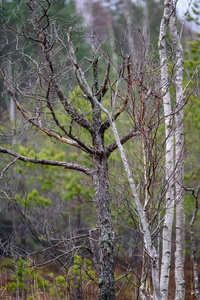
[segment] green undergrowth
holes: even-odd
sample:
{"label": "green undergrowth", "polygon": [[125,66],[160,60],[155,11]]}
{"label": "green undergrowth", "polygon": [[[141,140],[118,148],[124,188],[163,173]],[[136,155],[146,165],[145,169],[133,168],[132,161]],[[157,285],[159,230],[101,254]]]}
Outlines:
{"label": "green undergrowth", "polygon": [[[92,261],[87,258],[84,258],[79,255],[74,255],[71,266],[64,271],[57,266],[53,265],[46,267],[37,267],[34,261],[21,259],[15,261],[12,259],[5,259],[0,261],[0,299],[41,300],[51,300],[55,299],[59,300],[63,299],[79,299],[80,295],[85,299],[99,299],[99,284],[100,280],[98,277],[96,272],[93,267]],[[126,276],[122,276],[121,272],[116,268],[115,278],[116,282],[116,294],[118,294],[118,299],[129,299],[133,294],[137,294],[140,284],[131,272],[126,274]]]}
{"label": "green undergrowth", "polygon": [[97,287],[98,279],[95,272],[92,268],[92,262],[86,258],[82,258],[78,255],[74,255],[73,263],[68,270],[62,271],[55,267],[41,268],[37,268],[34,264],[34,262],[22,259],[15,261],[11,259],[6,259],[1,261],[0,264],[1,299],[26,299],[30,300],[37,299],[60,299],[67,299],[70,297],[74,297],[80,289],[86,294],[92,283]]}

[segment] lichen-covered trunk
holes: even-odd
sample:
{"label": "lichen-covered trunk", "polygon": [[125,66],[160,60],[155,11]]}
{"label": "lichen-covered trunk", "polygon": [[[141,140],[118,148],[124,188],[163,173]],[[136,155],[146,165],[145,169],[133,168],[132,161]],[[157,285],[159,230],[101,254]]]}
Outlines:
{"label": "lichen-covered trunk", "polygon": [[93,177],[95,189],[95,197],[98,214],[98,219],[100,234],[99,246],[100,248],[100,256],[101,276],[99,285],[100,287],[100,300],[112,300],[116,299],[115,294],[114,266],[114,262],[113,253],[114,249],[113,244],[113,235],[111,218],[110,199],[108,179],[108,168],[107,157],[104,155],[94,157],[95,172]]}

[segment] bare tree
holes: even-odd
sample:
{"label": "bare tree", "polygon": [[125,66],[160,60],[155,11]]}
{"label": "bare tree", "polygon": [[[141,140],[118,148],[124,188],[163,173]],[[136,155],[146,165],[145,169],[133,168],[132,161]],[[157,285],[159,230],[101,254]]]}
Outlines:
{"label": "bare tree", "polygon": [[[0,75],[8,94],[27,124],[44,133],[51,138],[63,143],[79,149],[87,154],[93,160],[93,169],[77,164],[66,162],[26,157],[6,148],[0,147],[0,152],[13,156],[18,160],[28,163],[56,166],[78,171],[92,177],[95,189],[95,199],[98,217],[100,235],[99,240],[99,251],[101,272],[99,276],[100,299],[115,299],[114,258],[113,232],[110,206],[111,198],[109,190],[108,171],[108,157],[118,147],[115,142],[105,147],[104,142],[105,132],[110,128],[110,122],[102,119],[100,103],[104,100],[110,79],[110,64],[109,57],[105,57],[101,52],[100,45],[96,50],[93,46],[93,57],[88,59],[90,65],[83,71],[77,61],[72,41],[72,28],[70,28],[67,42],[65,33],[59,31],[59,25],[50,19],[49,12],[51,3],[47,0],[43,1],[29,0],[27,4],[31,13],[25,24],[21,19],[21,29],[7,27],[16,37],[16,48],[14,52],[17,57],[16,61],[24,61],[26,68],[15,74],[15,78],[10,78],[6,72],[7,64],[12,53],[7,53],[1,57],[1,68]],[[110,87],[114,102],[119,92],[115,86],[120,83],[125,91],[125,96],[121,95],[122,105],[113,114],[112,119],[117,119],[125,109],[128,100],[129,80],[124,80],[123,75],[126,68],[130,73],[127,59],[123,65],[117,78]],[[33,55],[26,53],[24,46],[18,48],[18,40],[23,38],[33,45],[37,51],[38,60]],[[76,135],[76,125],[88,132],[91,140],[91,145]],[[99,84],[98,63],[102,55],[105,67],[105,75],[103,81]],[[78,84],[81,92],[74,101],[70,99],[70,86],[74,84]],[[121,137],[121,143],[123,144],[135,135],[135,129],[131,129]],[[80,111],[76,103],[80,99],[88,104],[87,112]],[[93,74],[93,82],[91,87],[86,77],[92,69]],[[62,62],[58,62],[58,52],[64,53]],[[72,83],[70,79],[71,75],[75,76],[77,83]],[[2,171],[2,175],[9,165]]]}
{"label": "bare tree", "polygon": [[[169,275],[171,256],[171,239],[174,210],[174,197],[173,186],[176,185],[176,235],[177,239],[176,248],[176,299],[184,298],[185,292],[184,267],[184,203],[183,180],[183,109],[184,105],[183,98],[183,53],[182,48],[178,34],[176,22],[175,7],[172,1],[165,1],[164,13],[161,24],[159,44],[161,67],[161,84],[165,113],[165,127],[166,149],[166,181],[167,187],[166,202],[163,233],[163,250],[161,276],[161,282],[159,279],[159,256],[153,243],[150,225],[147,220],[145,211],[146,203],[143,207],[137,190],[125,151],[120,141],[118,131],[112,116],[106,108],[96,102],[106,114],[110,123],[117,144],[121,154],[121,157],[135,202],[137,213],[139,218],[144,239],[144,244],[151,261],[151,269],[153,288],[153,299],[168,299]],[[175,148],[176,157],[174,165],[173,158],[173,124],[171,104],[169,89],[170,84],[168,66],[168,58],[166,54],[166,31],[169,23],[170,29],[170,33],[174,49],[174,65],[176,69],[175,76],[176,102],[176,106],[173,114],[175,114],[175,137],[176,141]],[[141,290],[141,298],[146,299],[147,295]],[[146,93],[150,92],[150,86]]]}
{"label": "bare tree", "polygon": [[[176,299],[184,299],[185,291],[184,268],[184,204],[183,167],[184,163],[183,152],[184,145],[183,130],[183,109],[184,105],[183,84],[183,53],[176,23],[176,8],[172,0],[165,0],[158,45],[160,59],[159,64],[152,59],[149,63],[147,53],[148,47],[141,47],[138,60],[135,52],[132,60],[133,50],[132,32],[130,32],[129,56],[125,56],[121,53],[118,58],[119,67],[116,72],[116,59],[113,55],[114,67],[108,54],[103,51],[104,44],[99,40],[98,45],[94,43],[94,36],[91,37],[92,54],[81,62],[77,61],[77,53],[73,40],[77,33],[73,26],[64,31],[57,20],[51,20],[49,15],[50,1],[28,0],[31,16],[26,24],[21,20],[22,29],[11,29],[17,38],[14,53],[18,55],[15,62],[23,61],[27,67],[11,79],[6,71],[12,52],[2,56],[0,75],[7,92],[27,124],[55,140],[85,153],[92,160],[92,167],[74,163],[26,157],[10,149],[0,147],[0,152],[16,158],[1,171],[1,178],[7,169],[18,160],[28,163],[56,166],[81,172],[90,177],[93,181],[99,230],[99,246],[98,251],[100,263],[99,279],[100,299],[115,299],[114,258],[114,238],[110,204],[111,202],[110,185],[108,173],[108,158],[117,149],[124,167],[129,199],[126,199],[126,213],[137,224],[143,244],[142,255],[142,277],[138,286],[141,299],[168,299],[170,270],[172,254],[172,227],[176,208]],[[25,46],[18,48],[18,41],[22,37],[37,48],[40,58],[36,58],[31,54],[26,53]],[[167,53],[167,32],[169,28],[172,50]],[[130,144],[123,146],[127,141],[131,142],[134,156],[133,163],[129,154]],[[173,109],[171,87],[175,87],[175,106]],[[83,135],[77,133],[77,127],[88,134],[86,140]],[[90,238],[90,254],[94,257],[94,246]],[[100,80],[99,63],[104,71],[104,78]],[[130,29],[129,12],[126,7],[128,31]],[[112,141],[106,144],[104,138],[107,133]],[[93,261],[98,272],[97,258],[93,257]],[[169,60],[173,66],[171,74],[169,67]],[[75,88],[76,92],[74,98],[70,95]],[[161,240],[162,238],[162,256],[160,252]],[[134,149],[139,149],[139,155]],[[160,128],[164,124],[165,129]]]}

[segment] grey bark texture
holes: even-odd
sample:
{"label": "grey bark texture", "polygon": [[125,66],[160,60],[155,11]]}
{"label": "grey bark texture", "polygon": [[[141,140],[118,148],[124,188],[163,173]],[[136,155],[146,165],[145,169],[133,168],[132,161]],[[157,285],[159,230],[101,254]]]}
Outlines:
{"label": "grey bark texture", "polygon": [[111,199],[109,191],[108,176],[108,167],[107,158],[104,154],[102,157],[95,157],[94,159],[95,171],[93,177],[95,189],[95,200],[97,208],[99,224],[100,235],[99,244],[100,250],[100,254],[101,276],[99,284],[100,288],[100,299],[104,300],[109,299],[115,299],[115,290],[114,267],[114,260],[113,253],[114,249],[113,242],[113,235],[111,218],[110,201]]}

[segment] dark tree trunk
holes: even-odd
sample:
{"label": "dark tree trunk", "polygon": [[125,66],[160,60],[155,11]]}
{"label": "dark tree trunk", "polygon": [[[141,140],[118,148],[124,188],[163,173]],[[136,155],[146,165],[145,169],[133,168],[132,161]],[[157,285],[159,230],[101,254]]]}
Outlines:
{"label": "dark tree trunk", "polygon": [[[113,236],[111,216],[110,202],[111,198],[109,191],[108,170],[108,158],[105,150],[104,143],[104,133],[101,133],[100,130],[102,124],[101,119],[101,110],[98,106],[94,105],[93,108],[93,115],[94,133],[92,137],[93,139],[93,146],[94,152],[93,161],[95,169],[93,179],[95,190],[95,198],[97,209],[100,234],[99,244],[100,250],[100,255],[101,277],[99,282],[100,292],[100,300],[116,300],[115,293],[114,266],[114,255]],[[98,87],[98,79],[96,65],[94,65],[94,86],[97,93]]]}
{"label": "dark tree trunk", "polygon": [[100,285],[100,300],[112,300],[116,299],[115,294],[114,266],[113,249],[114,251],[113,242],[113,235],[111,218],[110,199],[108,179],[108,164],[106,155],[102,155],[94,157],[95,170],[93,179],[95,188],[95,196],[98,214],[99,227],[100,231],[100,238],[99,242],[100,252],[101,277],[99,287]]}

